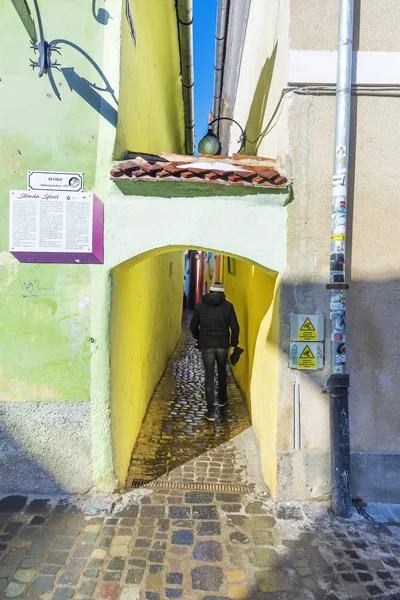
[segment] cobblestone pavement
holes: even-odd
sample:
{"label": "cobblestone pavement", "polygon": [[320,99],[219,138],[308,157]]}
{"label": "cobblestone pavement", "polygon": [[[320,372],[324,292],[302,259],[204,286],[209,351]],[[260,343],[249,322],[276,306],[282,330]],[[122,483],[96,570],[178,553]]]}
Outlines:
{"label": "cobblestone pavement", "polygon": [[[400,600],[400,507],[376,506],[369,513],[361,503],[352,521],[334,519],[323,505],[277,504],[272,502],[262,480],[256,445],[245,405],[234,380],[229,381],[230,404],[226,418],[212,424],[203,422],[202,371],[199,367],[200,356],[195,351],[186,331],[152,400],[134,456],[129,478],[152,479],[160,475],[155,489],[139,488],[122,495],[90,496],[83,498],[32,498],[24,496],[0,496],[0,599],[39,600],[164,600],[171,598],[190,600],[347,600],[381,599]],[[203,485],[219,487],[218,491],[180,489]],[[240,491],[228,492],[222,488],[236,486]]]}
{"label": "cobblestone pavement", "polygon": [[105,508],[108,501],[95,501],[29,499],[19,496],[0,499],[0,598],[55,600],[165,600],[169,598],[182,598],[186,600],[233,600],[239,598],[250,600],[361,600],[370,598],[400,600],[400,513],[391,515],[391,524],[383,525],[357,517],[353,521],[333,520],[322,506],[293,504],[275,504],[257,494],[235,494],[192,491],[155,491],[140,489],[112,499],[116,502],[111,514],[87,515]]}
{"label": "cobblestone pavement", "polygon": [[[205,421],[204,373],[201,355],[195,348],[195,344],[188,327],[191,313],[185,310],[182,337],[168,364],[151,400],[133,453],[126,487],[132,487],[132,481],[155,479],[186,463],[185,471],[175,472],[175,479],[182,476],[186,479],[201,482],[231,481],[237,479],[238,464],[243,463],[240,458],[236,461],[235,444],[222,445],[251,426],[246,404],[239,389],[230,372],[228,379],[228,391],[229,401],[228,408],[223,413],[216,411],[217,421],[214,423]],[[206,455],[208,465],[192,459],[220,446],[218,451]]]}

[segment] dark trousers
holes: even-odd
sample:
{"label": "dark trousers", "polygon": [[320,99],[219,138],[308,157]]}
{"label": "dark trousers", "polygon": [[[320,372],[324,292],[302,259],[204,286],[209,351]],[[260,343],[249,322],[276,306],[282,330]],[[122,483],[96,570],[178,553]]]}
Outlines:
{"label": "dark trousers", "polygon": [[219,402],[223,403],[227,401],[227,374],[226,367],[228,355],[228,349],[222,348],[201,348],[205,371],[205,387],[207,407],[211,411],[214,406],[214,373],[215,363],[217,363],[218,375],[218,394]]}

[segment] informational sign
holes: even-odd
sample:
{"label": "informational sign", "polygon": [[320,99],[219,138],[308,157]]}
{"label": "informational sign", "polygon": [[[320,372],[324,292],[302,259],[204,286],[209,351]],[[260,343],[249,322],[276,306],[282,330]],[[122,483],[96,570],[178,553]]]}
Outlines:
{"label": "informational sign", "polygon": [[104,205],[93,193],[79,193],[44,191],[10,191],[10,252],[21,262],[50,263],[103,263],[103,255]]}
{"label": "informational sign", "polygon": [[323,369],[324,353],[324,344],[321,342],[301,342],[298,341],[290,343],[290,367],[294,369],[308,370]]}
{"label": "informational sign", "polygon": [[290,337],[291,341],[324,341],[324,316],[321,312],[314,315],[296,314],[290,314]]}
{"label": "informational sign", "polygon": [[84,173],[66,172],[32,171],[28,171],[28,180],[27,184],[28,190],[33,190],[37,191],[50,190],[77,192],[82,192],[84,183]]}

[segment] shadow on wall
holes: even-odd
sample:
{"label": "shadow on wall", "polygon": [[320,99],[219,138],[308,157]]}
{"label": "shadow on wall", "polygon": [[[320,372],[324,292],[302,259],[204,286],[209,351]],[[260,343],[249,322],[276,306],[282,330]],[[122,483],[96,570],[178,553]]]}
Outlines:
{"label": "shadow on wall", "polygon": [[244,150],[244,154],[256,154],[260,141],[253,143],[248,140],[256,140],[262,131],[266,108],[270,91],[278,48],[278,42],[276,42],[272,54],[266,61],[261,71],[255,91],[249,113],[245,129],[248,138]]}
{"label": "shadow on wall", "polygon": [[40,494],[50,491],[53,493],[64,493],[63,489],[53,476],[36,460],[27,454],[26,450],[22,448],[6,428],[0,424],[0,493],[27,492],[27,491]]}
{"label": "shadow on wall", "polygon": [[91,457],[90,402],[56,402],[40,401],[0,402],[0,491],[5,493],[10,492],[19,492],[40,494],[85,493],[93,486]]}
{"label": "shadow on wall", "polygon": [[[99,85],[90,82],[76,72],[74,66],[60,68],[71,92],[75,92],[89,105],[112,125],[116,128],[118,117],[118,110],[104,98],[101,94],[108,93],[116,106],[118,106],[117,98],[111,85],[103,71],[90,55],[83,50],[80,46],[66,39],[55,39],[50,43],[59,46],[65,45],[72,48],[81,54],[94,68],[104,85]],[[49,81],[56,96],[61,102],[62,99],[59,88],[56,83],[51,68],[48,72]]]}

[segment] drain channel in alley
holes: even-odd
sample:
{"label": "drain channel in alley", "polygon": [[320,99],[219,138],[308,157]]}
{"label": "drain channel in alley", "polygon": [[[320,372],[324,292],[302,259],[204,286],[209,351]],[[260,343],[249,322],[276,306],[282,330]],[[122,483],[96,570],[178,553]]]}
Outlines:
{"label": "drain channel in alley", "polygon": [[133,451],[126,487],[138,487],[149,481],[159,480],[152,485],[161,486],[181,482],[191,483],[200,489],[205,484],[216,486],[238,484],[254,484],[262,481],[256,448],[246,403],[231,373],[228,377],[228,391],[229,403],[225,415],[220,414],[216,408],[216,422],[207,422],[204,418],[205,409],[204,388],[204,373],[201,354],[196,348],[188,327],[191,315],[190,311],[184,311],[183,330],[181,339],[171,358],[150,402],[138,439]]}

